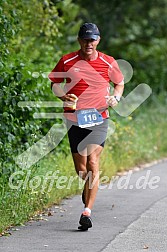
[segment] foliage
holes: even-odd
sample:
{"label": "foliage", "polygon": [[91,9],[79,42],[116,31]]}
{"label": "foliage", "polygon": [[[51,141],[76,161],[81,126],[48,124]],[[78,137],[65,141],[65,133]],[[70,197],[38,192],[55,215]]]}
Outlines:
{"label": "foliage", "polygon": [[1,141],[1,158],[2,172],[6,174],[11,172],[15,169],[13,163],[14,162],[13,157],[19,154],[19,150],[23,150],[27,148],[32,144],[33,144],[34,140],[40,136],[40,130],[41,122],[39,121],[35,122],[33,119],[33,114],[30,108],[25,109],[18,106],[18,101],[25,101],[34,100],[34,94],[40,97],[44,96],[45,87],[39,80],[32,78],[30,70],[30,65],[25,67],[24,63],[19,62],[19,66],[17,60],[12,59],[14,62],[10,61],[10,65],[4,65],[3,70],[1,73],[1,87],[0,114],[1,119],[0,122],[1,131],[0,133]]}
{"label": "foliage", "polygon": [[167,21],[166,17],[167,13],[167,0],[157,1],[159,0],[147,1],[139,1],[135,0],[131,1],[128,0],[124,1],[110,1],[106,0],[102,1],[99,0],[91,2],[87,0],[84,1],[78,0],[76,2],[80,4],[84,9],[81,13],[82,18],[86,21],[97,23],[100,29],[102,39],[99,48],[108,54],[112,55],[117,59],[123,59],[130,62],[134,70],[134,77],[131,83],[131,89],[139,83],[146,83],[150,85],[155,93],[158,93],[165,90],[167,91],[165,83],[166,83],[166,77],[167,72],[165,63],[167,52],[167,30],[166,32]]}
{"label": "foliage", "polygon": [[[3,224],[3,229],[8,225],[13,223],[17,224],[27,219],[37,209],[41,209],[46,199],[45,194],[42,195],[38,192],[32,195],[28,190],[19,190],[15,192],[9,188],[8,184],[10,175],[20,169],[15,162],[15,157],[39,140],[42,136],[46,134],[55,121],[44,119],[33,119],[33,112],[39,112],[39,108],[32,108],[28,106],[24,108],[18,106],[18,102],[23,101],[51,101],[56,99],[53,95],[50,88],[50,83],[46,78],[46,72],[51,71],[60,56],[70,47],[75,46],[74,38],[70,37],[68,32],[67,39],[62,39],[70,29],[71,35],[75,34],[75,30],[78,29],[79,21],[73,22],[79,10],[77,5],[73,4],[70,0],[60,1],[53,1],[47,0],[43,1],[29,0],[16,1],[12,0],[2,0],[0,11],[0,108],[0,150],[1,154],[0,159],[0,214],[5,217],[1,220]],[[68,150],[67,139],[66,137],[57,150],[56,156],[60,152],[67,154]],[[37,170],[38,164],[32,169]],[[47,112],[44,108],[42,111]]]}
{"label": "foliage", "polygon": [[49,63],[49,68],[44,70],[46,71],[50,69],[50,62],[52,65],[54,61],[57,61],[66,48],[69,49],[74,42],[76,34],[76,30],[78,29],[79,22],[73,22],[79,10],[77,5],[73,4],[71,0],[59,1],[55,1],[47,0],[43,1],[29,0],[16,1],[12,0],[5,0],[4,3],[4,9],[2,9],[6,15],[7,19],[11,20],[11,13],[16,16],[12,20],[12,26],[15,22],[17,26],[12,28],[13,35],[15,35],[15,31],[14,28],[18,30],[17,36],[13,36],[10,46],[10,51],[14,53],[18,53],[22,52],[32,62],[36,63],[39,68],[39,63],[46,67]]}
{"label": "foliage", "polygon": [[0,8],[0,47],[0,51],[1,59],[0,66],[2,69],[3,65],[3,61],[2,61],[9,53],[8,47],[9,43],[14,36],[15,36],[19,29],[18,29],[17,25],[19,21],[18,17],[15,10],[11,8],[10,8],[7,12],[6,7],[8,7],[8,1],[2,0],[2,4]]}
{"label": "foliage", "polygon": [[[76,16],[78,9],[70,0],[61,1],[56,4],[51,1],[38,1],[34,0],[24,1],[3,0],[0,10],[0,16],[1,20],[0,25],[1,30],[0,37],[1,54],[0,71],[0,104],[1,130],[0,134],[1,140],[1,174],[9,174],[15,169],[14,162],[14,158],[20,152],[29,147],[43,135],[47,133],[54,121],[40,120],[33,120],[33,112],[38,112],[38,109],[34,108],[19,108],[18,101],[51,100],[55,99],[50,89],[49,81],[43,77],[45,72],[54,68],[54,60],[60,56],[62,43],[61,44],[62,33],[66,33],[68,29],[72,26],[71,20]],[[58,52],[54,53],[54,44],[60,45]],[[73,33],[77,26],[77,21],[73,28]],[[66,15],[71,8],[71,15]],[[68,22],[68,27],[63,26]],[[53,54],[56,55],[51,60]]]}
{"label": "foliage", "polygon": [[106,140],[107,146],[104,150],[104,153],[101,161],[102,173],[111,177],[118,172],[131,169],[133,167],[140,166],[153,160],[157,160],[161,158],[166,157],[167,149],[167,141],[166,143],[167,132],[163,130],[167,125],[167,120],[165,106],[166,108],[167,100],[159,96],[153,99],[156,103],[156,108],[154,104],[147,107],[143,105],[135,111],[132,115],[125,118],[121,118],[117,115],[111,112],[111,118],[115,123],[116,129],[113,135],[112,135]]}

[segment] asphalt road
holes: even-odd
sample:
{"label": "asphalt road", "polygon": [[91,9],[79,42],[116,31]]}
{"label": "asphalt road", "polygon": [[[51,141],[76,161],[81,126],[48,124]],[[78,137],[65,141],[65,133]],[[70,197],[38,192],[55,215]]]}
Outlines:
{"label": "asphalt road", "polygon": [[85,232],[77,230],[79,217],[83,207],[81,201],[81,196],[76,196],[62,202],[60,206],[53,206],[51,210],[52,216],[49,217],[45,216],[43,220],[28,223],[22,227],[16,227],[16,231],[12,230],[10,236],[0,238],[0,252],[35,252],[46,251],[75,252],[111,252],[139,252],[143,251],[154,252],[167,252],[167,160],[159,163],[143,169],[125,174],[118,178],[113,182],[107,185],[102,185],[98,192],[96,203],[92,212],[93,226],[94,227]]}

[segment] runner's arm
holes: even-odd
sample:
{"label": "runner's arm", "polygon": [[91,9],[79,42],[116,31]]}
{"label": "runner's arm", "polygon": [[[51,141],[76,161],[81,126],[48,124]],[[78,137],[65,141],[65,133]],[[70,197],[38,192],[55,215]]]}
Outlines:
{"label": "runner's arm", "polygon": [[107,98],[107,102],[109,106],[114,107],[117,105],[118,105],[120,99],[121,99],[124,89],[124,81],[122,81],[122,82],[118,84],[114,84],[114,88],[113,95],[112,95],[108,97]]}
{"label": "runner's arm", "polygon": [[65,94],[65,93],[61,87],[61,86],[56,83],[52,83],[52,90],[55,95],[60,99],[63,101],[74,101],[74,98],[72,94]]}
{"label": "runner's arm", "polygon": [[114,89],[113,96],[117,96],[121,98],[122,95],[124,90],[124,81],[122,81],[122,82],[118,84],[114,84]]}

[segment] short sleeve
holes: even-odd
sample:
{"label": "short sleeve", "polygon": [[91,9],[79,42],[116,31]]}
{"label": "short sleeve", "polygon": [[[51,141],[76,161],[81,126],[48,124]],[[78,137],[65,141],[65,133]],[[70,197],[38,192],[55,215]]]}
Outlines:
{"label": "short sleeve", "polygon": [[59,84],[63,82],[64,80],[64,78],[60,77],[59,78],[60,74],[57,74],[61,72],[61,73],[64,72],[64,62],[62,57],[57,64],[48,76],[48,77],[51,81],[51,82]]}
{"label": "short sleeve", "polygon": [[114,59],[110,65],[109,69],[108,70],[108,74],[111,81],[112,82],[115,84],[120,84],[124,79],[124,77],[120,69],[116,60]]}

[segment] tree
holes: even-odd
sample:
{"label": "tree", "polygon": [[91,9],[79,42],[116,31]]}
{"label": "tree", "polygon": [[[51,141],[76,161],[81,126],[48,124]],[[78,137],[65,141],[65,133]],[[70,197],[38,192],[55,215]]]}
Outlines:
{"label": "tree", "polygon": [[102,37],[100,45],[100,49],[109,54],[112,54],[116,59],[121,58],[129,61],[135,70],[134,75],[135,84],[142,82],[148,83],[156,93],[167,89],[165,84],[166,74],[166,67],[164,63],[166,60],[167,46],[166,48],[167,40],[167,33],[166,29],[167,23],[167,0],[157,1],[159,0],[145,1],[129,0],[119,1],[113,0],[115,1],[103,0],[92,1],[84,0],[86,1],[77,0],[75,2],[81,5],[83,9],[81,13],[81,16],[84,21],[95,22],[100,28]]}
{"label": "tree", "polygon": [[[0,126],[1,130],[0,135],[0,150],[1,154],[0,163],[0,173],[9,175],[15,169],[14,162],[14,157],[36,141],[49,129],[52,122],[47,120],[38,120],[34,121],[33,116],[35,109],[27,108],[18,108],[18,101],[51,100],[53,99],[49,81],[45,78],[44,80],[42,73],[51,70],[61,54],[63,54],[70,45],[72,49],[74,43],[71,37],[67,36],[69,28],[71,35],[75,34],[79,21],[73,22],[79,10],[78,6],[72,3],[71,0],[58,1],[44,0],[46,1],[26,0],[17,1],[11,0],[2,0],[0,11],[0,47],[1,51],[0,68]],[[37,72],[36,77],[33,72]]]}

